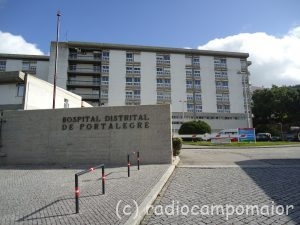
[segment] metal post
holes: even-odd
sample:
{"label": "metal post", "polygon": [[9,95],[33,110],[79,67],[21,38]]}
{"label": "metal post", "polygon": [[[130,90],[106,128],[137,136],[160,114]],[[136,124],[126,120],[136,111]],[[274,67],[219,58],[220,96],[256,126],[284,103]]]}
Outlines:
{"label": "metal post", "polygon": [[137,154],[137,158],[138,170],[140,170],[140,157],[139,159],[140,155],[138,150]]}
{"label": "metal post", "polygon": [[102,168],[102,194],[105,194],[105,170],[103,165]]}
{"label": "metal post", "polygon": [[79,213],[79,193],[78,180],[78,176],[79,175],[75,174],[75,199],[76,209],[76,213]]}
{"label": "metal post", "polygon": [[3,119],[3,112],[1,112],[0,117],[0,147],[2,147],[2,124],[6,122],[7,121]]}
{"label": "metal post", "polygon": [[52,108],[55,109],[56,90],[56,85],[57,73],[57,69],[58,53],[58,49],[59,33],[59,28],[60,22],[59,24],[60,20],[59,19],[61,15],[60,11],[58,11],[57,14],[57,22],[56,39],[56,43],[55,60],[54,74],[53,89],[53,104]]}
{"label": "metal post", "polygon": [[128,167],[128,177],[130,177],[130,156],[128,153],[127,158],[128,166],[127,164]]}

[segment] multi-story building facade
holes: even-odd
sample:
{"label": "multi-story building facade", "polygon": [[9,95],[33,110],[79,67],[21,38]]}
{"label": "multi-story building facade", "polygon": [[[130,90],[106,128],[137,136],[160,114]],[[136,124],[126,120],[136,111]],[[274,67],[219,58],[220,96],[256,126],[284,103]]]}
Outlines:
{"label": "multi-story building facade", "polygon": [[[249,76],[248,66],[251,64],[246,59],[250,56],[246,53],[224,52],[190,49],[155,47],[79,42],[60,42],[58,50],[57,79],[57,85],[81,96],[86,101],[96,106],[161,104],[168,103],[172,105],[172,115],[174,132],[178,129],[183,121],[195,119],[200,119],[209,123],[214,131],[225,128],[252,127],[250,107]],[[53,82],[55,59],[55,42],[51,42],[48,82]]]}
{"label": "multi-story building facade", "polygon": [[1,54],[0,52],[0,72],[21,71],[34,75],[40,79],[44,80],[48,80],[49,68],[49,56],[37,55],[32,55],[10,54]]}

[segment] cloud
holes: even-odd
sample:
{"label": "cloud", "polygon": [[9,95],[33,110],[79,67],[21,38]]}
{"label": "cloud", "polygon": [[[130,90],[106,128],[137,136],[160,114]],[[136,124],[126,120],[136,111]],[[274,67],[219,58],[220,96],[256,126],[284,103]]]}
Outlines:
{"label": "cloud", "polygon": [[44,55],[44,54],[41,50],[37,48],[35,44],[29,43],[21,36],[14,35],[10,33],[0,31],[0,53],[20,54],[25,54],[40,55]]}
{"label": "cloud", "polygon": [[204,45],[198,47],[198,49],[214,50],[233,51],[249,53],[250,56],[248,60],[252,61],[252,64],[249,68],[251,75],[250,79],[253,85],[260,86],[271,86],[272,84],[279,85],[291,85],[300,84],[300,27],[295,27],[286,34],[281,37],[276,37],[262,32],[252,33],[242,33],[224,38],[216,39],[210,41]]}

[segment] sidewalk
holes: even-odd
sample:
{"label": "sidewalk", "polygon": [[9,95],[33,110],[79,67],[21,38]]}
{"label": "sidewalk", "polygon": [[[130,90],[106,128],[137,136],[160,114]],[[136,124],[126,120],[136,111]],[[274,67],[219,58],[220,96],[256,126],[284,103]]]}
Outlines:
{"label": "sidewalk", "polygon": [[[173,171],[175,166],[173,165],[142,165],[139,172],[136,166],[131,166],[131,177],[127,178],[127,167],[109,168],[105,168],[106,180],[106,193],[102,196],[101,175],[101,170],[96,170],[87,174],[80,176],[79,181],[80,195],[79,214],[75,214],[74,174],[82,169],[10,169],[0,168],[0,197],[1,201],[0,208],[0,225],[15,224],[125,224],[131,218],[130,224],[135,221],[135,215],[129,215],[136,212],[137,205],[146,204],[151,204],[152,200],[148,193],[152,193],[153,201]],[[137,216],[142,217],[141,211]]]}

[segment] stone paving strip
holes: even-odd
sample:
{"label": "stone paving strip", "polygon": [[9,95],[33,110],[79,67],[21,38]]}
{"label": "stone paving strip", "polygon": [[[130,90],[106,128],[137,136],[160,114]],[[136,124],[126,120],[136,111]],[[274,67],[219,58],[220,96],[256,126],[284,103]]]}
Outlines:
{"label": "stone paving strip", "polygon": [[[202,225],[231,224],[237,225],[248,224],[274,224],[279,225],[284,224],[293,225],[300,224],[300,167],[271,167],[265,168],[261,167],[255,168],[248,167],[242,168],[234,167],[206,168],[178,167],[174,172],[166,184],[159,196],[153,204],[152,210],[144,219],[141,225],[194,224]],[[237,213],[226,217],[219,207],[219,216],[216,210],[212,212],[208,207],[213,206],[226,206],[226,204],[236,207]],[[275,210],[278,205],[284,206],[293,205],[293,209],[289,208],[289,215],[284,214],[282,215],[272,215],[272,204]],[[257,205],[261,214],[246,215],[246,211],[242,212],[248,205],[249,207]],[[282,208],[278,208],[280,214]]]}
{"label": "stone paving strip", "polygon": [[[19,224],[115,224],[125,224],[129,218],[131,213],[135,211],[136,204],[140,205],[170,167],[170,165],[142,165],[139,172],[136,166],[131,167],[131,176],[127,178],[127,167],[109,168],[105,168],[106,180],[106,192],[102,196],[101,175],[101,169],[86,174],[79,177],[80,198],[79,203],[80,214],[75,214],[75,203],[74,174],[82,170],[80,169],[32,169],[24,168],[14,169],[0,168],[0,225]],[[117,205],[119,208],[116,213]],[[89,169],[85,167],[81,169]]]}

